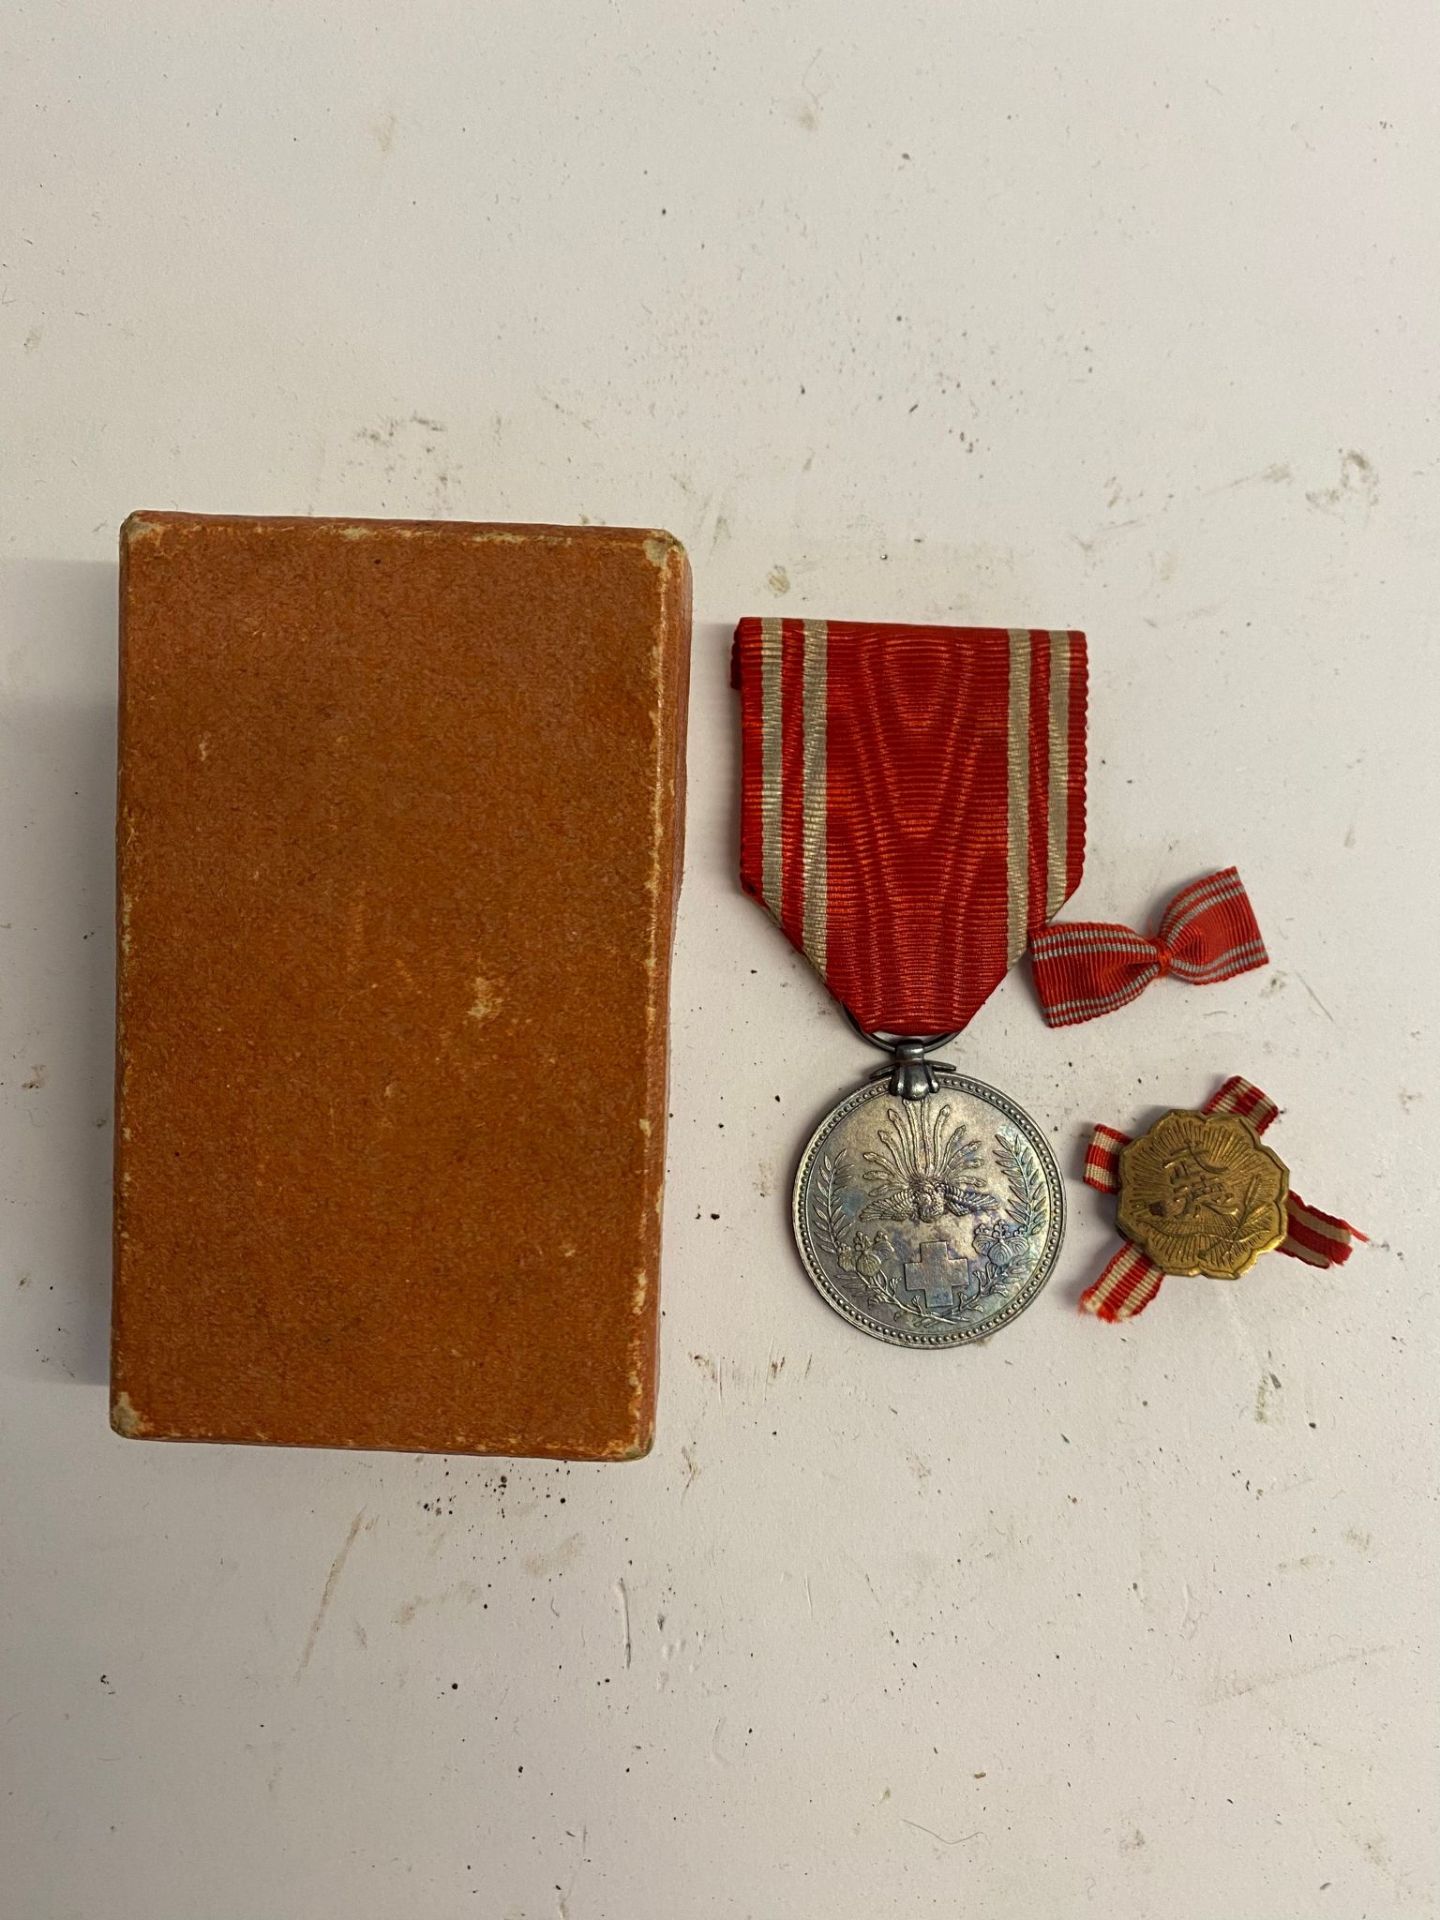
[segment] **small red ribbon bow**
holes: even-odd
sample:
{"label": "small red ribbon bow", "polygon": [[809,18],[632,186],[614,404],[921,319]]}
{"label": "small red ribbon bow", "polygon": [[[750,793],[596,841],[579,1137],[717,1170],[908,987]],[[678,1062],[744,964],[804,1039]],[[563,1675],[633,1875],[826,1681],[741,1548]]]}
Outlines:
{"label": "small red ribbon bow", "polygon": [[1168,975],[1195,985],[1217,983],[1269,962],[1247,894],[1233,866],[1193,882],[1175,895],[1165,910],[1154,940],[1123,926],[1087,921],[1041,927],[1031,938],[1033,978],[1047,1023],[1054,1027],[1081,1023],[1115,1010],[1138,997],[1153,980]]}
{"label": "small red ribbon bow", "polygon": [[[1108,1322],[1122,1321],[1140,1314],[1158,1294],[1166,1273],[1141,1248],[1127,1241],[1113,1256],[1095,1282],[1081,1295],[1080,1308]],[[1322,1270],[1346,1263],[1354,1250],[1354,1243],[1368,1237],[1347,1222],[1307,1205],[1291,1190],[1286,1203],[1286,1237],[1276,1250]],[[1206,1102],[1202,1112],[1215,1115],[1236,1114],[1249,1121],[1257,1134],[1263,1135],[1280,1111],[1264,1093],[1240,1077],[1232,1077]],[[1095,1127],[1087,1150],[1083,1176],[1087,1185],[1101,1192],[1118,1193],[1120,1186],[1119,1154],[1131,1137],[1101,1124]]]}

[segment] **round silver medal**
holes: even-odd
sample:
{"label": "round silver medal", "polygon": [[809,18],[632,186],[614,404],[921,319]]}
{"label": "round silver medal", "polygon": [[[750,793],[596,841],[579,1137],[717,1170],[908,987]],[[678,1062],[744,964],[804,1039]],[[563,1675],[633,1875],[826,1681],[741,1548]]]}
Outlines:
{"label": "round silver medal", "polygon": [[983,1339],[1013,1320],[1040,1292],[1053,1270],[1064,1230],[1063,1188],[1053,1154],[1035,1122],[1006,1095],[945,1067],[931,1064],[932,1089],[919,1098],[902,1097],[882,1078],[842,1099],[815,1132],[802,1157],[794,1190],[793,1219],[801,1257],[814,1284],[833,1308],[870,1336],[910,1348],[943,1348]]}

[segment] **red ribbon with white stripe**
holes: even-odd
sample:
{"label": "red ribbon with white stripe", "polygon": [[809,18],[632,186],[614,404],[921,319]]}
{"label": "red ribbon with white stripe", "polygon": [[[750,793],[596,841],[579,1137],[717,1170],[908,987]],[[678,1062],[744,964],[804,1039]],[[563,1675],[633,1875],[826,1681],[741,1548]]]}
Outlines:
{"label": "red ribbon with white stripe", "polygon": [[1166,908],[1154,939],[1123,926],[1094,922],[1068,922],[1038,929],[1031,942],[1033,978],[1047,1023],[1055,1027],[1084,1022],[1113,1011],[1137,998],[1153,980],[1166,976],[1197,985],[1218,983],[1269,963],[1249,898],[1234,866],[1182,887]]}
{"label": "red ribbon with white stripe", "polygon": [[[1139,1315],[1157,1295],[1166,1274],[1140,1248],[1127,1242],[1111,1259],[1099,1277],[1082,1295],[1079,1307],[1105,1321],[1122,1321]],[[1277,1250],[1319,1269],[1345,1264],[1364,1234],[1345,1221],[1309,1206],[1291,1191],[1287,1204],[1287,1235]],[[1246,1119],[1262,1135],[1278,1116],[1279,1109],[1257,1088],[1240,1077],[1231,1077],[1204,1105],[1206,1114],[1236,1114]],[[1106,1126],[1094,1127],[1085,1159],[1085,1183],[1100,1192],[1117,1193],[1120,1185],[1119,1156],[1131,1137]]]}
{"label": "red ribbon with white stripe", "polygon": [[1084,851],[1086,659],[1084,635],[1069,631],[949,628],[752,617],[737,627],[732,674],[740,695],[742,739],[741,873],[743,888],[764,904],[863,1029],[898,1037],[960,1031],[1080,881]]}

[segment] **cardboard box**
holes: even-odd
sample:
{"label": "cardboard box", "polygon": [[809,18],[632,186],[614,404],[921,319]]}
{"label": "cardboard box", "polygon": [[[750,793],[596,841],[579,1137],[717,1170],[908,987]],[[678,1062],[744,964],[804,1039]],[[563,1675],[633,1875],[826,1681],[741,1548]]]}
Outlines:
{"label": "cardboard box", "polygon": [[126,1436],[620,1460],[646,1452],[654,1426],[670,947],[680,867],[690,594],[684,550],[666,533],[604,529],[136,514],[122,532],[119,859],[120,954],[112,1424]]}

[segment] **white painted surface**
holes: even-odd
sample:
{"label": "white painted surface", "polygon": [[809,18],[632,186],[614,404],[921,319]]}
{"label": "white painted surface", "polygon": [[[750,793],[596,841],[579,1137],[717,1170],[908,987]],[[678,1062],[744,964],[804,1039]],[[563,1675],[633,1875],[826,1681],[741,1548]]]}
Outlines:
{"label": "white painted surface", "polygon": [[[17,4],[4,17],[0,293],[0,1262],[4,1911],[20,1920],[393,1920],[807,1920],[934,1913],[1000,1920],[1366,1920],[1434,1913],[1435,946],[1435,341],[1433,8],[923,4],[437,4]],[[690,844],[677,974],[662,1431],[647,1463],[611,1469],[125,1445],[105,1427],[114,549],[118,521],[134,506],[658,522],[689,544],[698,580]],[[1083,1125],[1198,1099],[1228,1070],[1251,1074],[1288,1107],[1274,1137],[1306,1195],[1367,1225],[1376,1243],[1333,1278],[1274,1259],[1241,1287],[1176,1282],[1128,1333],[1079,1321],[1072,1300],[1111,1242],[1106,1206],[1076,1184],[1064,1268],[1045,1299],[985,1351],[911,1357],[859,1339],[809,1292],[785,1240],[791,1156],[819,1109],[870,1065],[801,963],[733,885],[735,732],[725,650],[737,614],[765,611],[1084,625],[1093,638],[1092,843],[1080,910],[1133,919],[1207,864],[1238,861],[1257,899],[1274,969],[1206,993],[1159,985],[1137,1009],[1069,1036],[1048,1034],[1017,974],[954,1053],[1041,1116],[1072,1172]]]}

